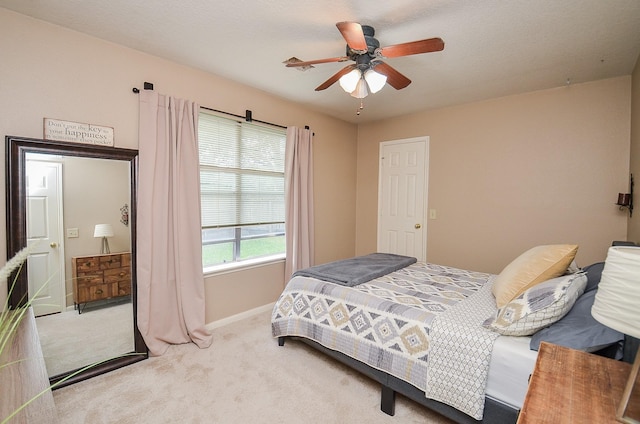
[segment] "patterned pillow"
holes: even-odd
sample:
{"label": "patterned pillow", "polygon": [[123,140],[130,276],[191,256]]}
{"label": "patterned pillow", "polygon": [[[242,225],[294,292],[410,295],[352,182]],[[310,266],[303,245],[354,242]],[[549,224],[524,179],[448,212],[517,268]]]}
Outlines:
{"label": "patterned pillow", "polygon": [[484,321],[483,326],[503,335],[520,336],[532,335],[539,330],[557,321],[567,314],[578,298],[584,292],[588,278],[585,273],[580,272],[551,279],[532,287],[501,308],[497,310],[494,316]]}

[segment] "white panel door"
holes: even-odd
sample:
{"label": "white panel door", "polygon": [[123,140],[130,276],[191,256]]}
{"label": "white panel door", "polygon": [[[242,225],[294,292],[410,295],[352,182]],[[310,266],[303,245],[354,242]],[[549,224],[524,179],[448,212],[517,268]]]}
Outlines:
{"label": "white panel door", "polygon": [[62,177],[61,163],[30,160],[26,160],[27,200],[26,204],[27,220],[27,244],[36,245],[27,260],[28,280],[28,289],[35,315],[38,316],[61,312],[64,304],[64,256],[61,237],[62,229],[61,177]]}
{"label": "white panel door", "polygon": [[410,139],[384,142],[380,146],[380,159],[378,205],[379,209],[377,239],[377,248],[378,252],[393,253],[415,257],[420,261],[426,260],[426,216],[428,149],[428,136]]}

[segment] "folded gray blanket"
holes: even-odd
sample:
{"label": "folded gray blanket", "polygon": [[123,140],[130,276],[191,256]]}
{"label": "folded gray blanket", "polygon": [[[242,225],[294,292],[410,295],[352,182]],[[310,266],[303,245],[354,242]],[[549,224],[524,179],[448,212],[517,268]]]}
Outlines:
{"label": "folded gray blanket", "polygon": [[307,268],[302,270],[296,271],[293,276],[303,276],[315,278],[350,287],[369,281],[405,267],[416,262],[416,258],[394,254],[382,253],[373,253],[371,254],[332,262]]}

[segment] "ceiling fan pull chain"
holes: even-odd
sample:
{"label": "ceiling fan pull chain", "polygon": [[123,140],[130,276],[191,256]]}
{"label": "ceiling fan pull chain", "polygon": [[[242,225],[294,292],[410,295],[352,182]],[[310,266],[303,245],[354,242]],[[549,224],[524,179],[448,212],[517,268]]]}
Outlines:
{"label": "ceiling fan pull chain", "polygon": [[360,102],[360,106],[357,111],[356,114],[356,115],[360,115],[361,111],[365,108],[364,107],[363,99],[361,99]]}

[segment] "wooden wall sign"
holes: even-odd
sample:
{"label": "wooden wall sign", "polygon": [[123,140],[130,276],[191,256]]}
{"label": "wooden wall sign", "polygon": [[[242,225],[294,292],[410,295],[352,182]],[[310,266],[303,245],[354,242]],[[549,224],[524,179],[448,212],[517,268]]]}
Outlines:
{"label": "wooden wall sign", "polygon": [[107,146],[114,146],[114,132],[113,128],[82,123],[59,120],[56,119],[44,118],[44,130],[43,132],[45,140],[51,140],[71,142]]}

